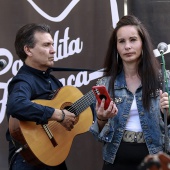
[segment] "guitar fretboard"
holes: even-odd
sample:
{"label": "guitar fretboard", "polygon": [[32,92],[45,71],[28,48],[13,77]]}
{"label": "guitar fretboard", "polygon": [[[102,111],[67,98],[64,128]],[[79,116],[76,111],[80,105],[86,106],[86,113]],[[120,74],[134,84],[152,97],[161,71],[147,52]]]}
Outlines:
{"label": "guitar fretboard", "polygon": [[73,113],[77,116],[91,105],[95,100],[95,96],[92,90],[90,91],[81,98],[71,105],[68,110],[69,111]]}

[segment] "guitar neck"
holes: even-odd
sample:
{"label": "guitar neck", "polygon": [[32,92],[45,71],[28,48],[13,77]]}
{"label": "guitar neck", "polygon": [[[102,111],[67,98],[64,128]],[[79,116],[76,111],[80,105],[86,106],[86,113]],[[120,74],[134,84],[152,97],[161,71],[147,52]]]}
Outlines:
{"label": "guitar neck", "polygon": [[69,111],[73,113],[77,116],[90,106],[95,100],[95,97],[93,92],[92,90],[90,91],[81,98],[71,105],[68,110]]}

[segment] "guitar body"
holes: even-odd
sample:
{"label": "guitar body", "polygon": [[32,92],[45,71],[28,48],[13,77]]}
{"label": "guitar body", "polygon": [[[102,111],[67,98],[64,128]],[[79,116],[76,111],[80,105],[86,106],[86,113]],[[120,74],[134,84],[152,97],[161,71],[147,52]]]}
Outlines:
{"label": "guitar body", "polygon": [[[69,153],[73,140],[75,136],[82,133],[87,132],[92,124],[93,118],[91,109],[89,107],[82,112],[82,113],[78,115],[76,119],[77,119],[76,123],[74,127],[71,131],[67,131],[61,124],[55,121],[49,121],[47,125],[48,128],[52,134],[52,139],[50,139],[42,125],[38,125],[34,122],[26,121],[18,121],[17,119],[10,117],[9,123],[9,127],[10,133],[14,140],[18,143],[23,144],[24,148],[21,152],[26,161],[32,164],[37,166],[43,163],[50,166],[55,166],[61,164],[67,157]],[[78,100],[78,99],[82,97],[83,95],[78,89],[72,86],[65,86],[60,90],[52,100],[33,100],[32,102],[46,106],[48,106],[59,109],[63,109],[68,107]],[[55,142],[52,141],[55,140]]]}

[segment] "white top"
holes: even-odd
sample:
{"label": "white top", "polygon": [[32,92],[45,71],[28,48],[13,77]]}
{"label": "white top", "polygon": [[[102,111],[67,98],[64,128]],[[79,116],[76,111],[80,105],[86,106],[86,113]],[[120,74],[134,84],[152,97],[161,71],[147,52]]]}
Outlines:
{"label": "white top", "polygon": [[137,108],[135,95],[134,97],[134,101],[133,99],[132,105],[130,110],[129,119],[128,117],[127,123],[125,129],[126,130],[137,132],[142,132],[141,124],[140,123],[139,114]]}

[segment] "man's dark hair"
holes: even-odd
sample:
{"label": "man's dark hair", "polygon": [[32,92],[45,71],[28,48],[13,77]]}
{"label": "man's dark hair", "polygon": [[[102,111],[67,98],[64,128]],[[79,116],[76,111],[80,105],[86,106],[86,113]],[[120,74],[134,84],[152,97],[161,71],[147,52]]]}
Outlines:
{"label": "man's dark hair", "polygon": [[15,47],[16,53],[20,59],[24,62],[27,57],[27,55],[24,50],[24,46],[27,46],[31,48],[34,48],[36,42],[34,36],[35,32],[50,33],[52,32],[50,32],[50,28],[49,26],[45,24],[40,24],[33,23],[25,25],[19,29],[16,35],[15,43]]}

